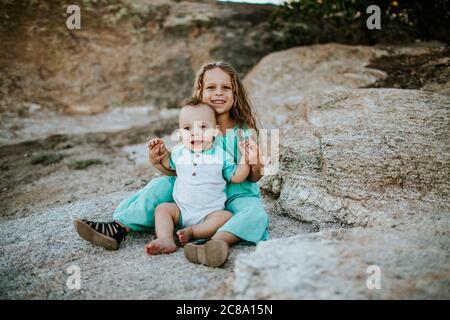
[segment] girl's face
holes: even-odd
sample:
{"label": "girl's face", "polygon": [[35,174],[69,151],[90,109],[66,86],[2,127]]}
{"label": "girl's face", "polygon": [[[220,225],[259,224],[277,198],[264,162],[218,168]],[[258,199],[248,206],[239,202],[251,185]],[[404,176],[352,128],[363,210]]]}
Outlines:
{"label": "girl's face", "polygon": [[219,67],[209,70],[204,73],[203,79],[202,102],[207,104],[213,107],[217,115],[220,115],[229,112],[233,105],[234,101],[232,82],[231,76],[225,72],[221,69]]}

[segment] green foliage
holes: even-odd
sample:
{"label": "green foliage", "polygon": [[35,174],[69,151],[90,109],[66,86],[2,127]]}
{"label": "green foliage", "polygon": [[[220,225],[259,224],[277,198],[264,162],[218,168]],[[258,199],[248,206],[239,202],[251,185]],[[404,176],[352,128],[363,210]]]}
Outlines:
{"label": "green foliage", "polygon": [[59,162],[63,159],[63,155],[55,153],[47,153],[43,152],[45,153],[40,153],[32,157],[31,162],[33,165],[40,164],[44,165],[48,165]]}
{"label": "green foliage", "polygon": [[[428,40],[434,38],[442,41],[449,42],[450,0],[429,1],[425,0],[414,1],[348,0],[294,0],[282,5],[271,18],[270,25],[274,35],[275,47],[286,47],[331,41],[356,44],[357,43],[398,42],[415,40],[417,38]],[[369,14],[365,12],[370,5],[379,5],[381,12],[381,30],[369,30],[365,24]]]}
{"label": "green foliage", "polygon": [[85,160],[81,160],[75,161],[70,164],[70,167],[75,170],[82,170],[87,168],[92,165],[96,165],[103,164],[103,161],[99,159],[87,159]]}

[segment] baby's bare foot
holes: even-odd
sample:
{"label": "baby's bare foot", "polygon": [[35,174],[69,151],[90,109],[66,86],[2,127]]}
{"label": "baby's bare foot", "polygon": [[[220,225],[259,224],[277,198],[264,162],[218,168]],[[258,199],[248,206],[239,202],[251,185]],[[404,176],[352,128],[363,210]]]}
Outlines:
{"label": "baby's bare foot", "polygon": [[146,253],[149,255],[166,254],[170,253],[175,252],[177,248],[176,245],[173,240],[169,239],[164,239],[161,238],[154,240],[149,243],[145,246]]}
{"label": "baby's bare foot", "polygon": [[180,244],[183,246],[189,242],[193,235],[193,232],[192,227],[188,227],[178,231],[177,234]]}

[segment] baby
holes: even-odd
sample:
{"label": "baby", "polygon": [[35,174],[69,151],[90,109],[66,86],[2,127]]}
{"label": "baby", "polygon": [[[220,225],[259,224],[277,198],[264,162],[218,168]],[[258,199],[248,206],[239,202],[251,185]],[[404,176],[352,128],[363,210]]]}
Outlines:
{"label": "baby", "polygon": [[[236,164],[232,156],[223,149],[219,128],[217,124],[215,112],[209,105],[194,102],[182,107],[179,116],[179,132],[181,132],[182,143],[174,148],[171,153],[167,153],[160,162],[164,167],[176,170],[177,176],[173,191],[173,198],[176,203],[164,203],[155,208],[155,226],[157,238],[146,245],[146,250],[149,255],[174,252],[177,248],[173,237],[174,227],[182,228],[176,233],[180,243],[184,246],[192,239],[204,239],[210,237],[232,217],[231,213],[224,210],[226,198],[225,187],[227,182],[238,183],[243,182],[249,174],[250,170],[249,164],[245,162],[245,157],[241,157],[240,163]],[[163,149],[165,143],[159,138],[154,138],[149,143],[150,153],[154,148]],[[242,141],[238,146],[241,153],[245,152],[245,145]]]}

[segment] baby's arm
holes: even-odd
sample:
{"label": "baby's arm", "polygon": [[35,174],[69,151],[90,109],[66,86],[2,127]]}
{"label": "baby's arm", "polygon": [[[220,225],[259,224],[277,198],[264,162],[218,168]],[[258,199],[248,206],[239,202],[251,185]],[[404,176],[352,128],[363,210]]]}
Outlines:
{"label": "baby's arm", "polygon": [[148,142],[149,154],[149,160],[152,165],[158,170],[164,174],[171,176],[176,175],[175,171],[170,169],[169,158],[170,160],[170,153],[165,146],[163,140],[159,138],[153,138]]}
{"label": "baby's arm", "polygon": [[231,179],[232,184],[233,183],[240,183],[246,180],[251,170],[250,166],[247,162],[248,159],[245,155],[245,149],[244,142],[239,142],[239,143],[238,147],[241,152],[241,154],[240,163],[236,165],[236,169],[234,174]]}

